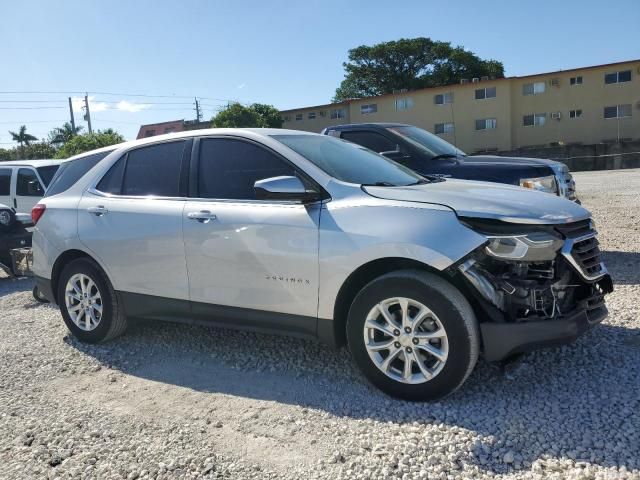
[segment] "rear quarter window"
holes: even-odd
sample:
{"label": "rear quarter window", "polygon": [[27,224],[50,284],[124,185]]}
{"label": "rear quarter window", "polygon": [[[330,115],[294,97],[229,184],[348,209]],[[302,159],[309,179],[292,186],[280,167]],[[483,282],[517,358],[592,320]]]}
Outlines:
{"label": "rear quarter window", "polygon": [[46,193],[45,197],[56,195],[62,193],[70,188],[100,161],[112,152],[112,150],[83,157],[61,164],[53,178]]}

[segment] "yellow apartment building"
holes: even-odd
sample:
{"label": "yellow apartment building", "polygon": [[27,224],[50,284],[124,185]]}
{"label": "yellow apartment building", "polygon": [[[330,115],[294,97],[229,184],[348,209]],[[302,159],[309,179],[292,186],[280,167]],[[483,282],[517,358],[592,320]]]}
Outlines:
{"label": "yellow apartment building", "polygon": [[413,124],[438,135],[468,152],[513,150],[519,148],[577,144],[590,144],[621,140],[640,139],[640,60],[629,61],[526,76],[491,79],[487,77],[462,80],[460,84],[410,91],[403,91],[376,97],[281,111],[284,122],[283,128],[317,132],[328,126],[350,123],[395,122]]}

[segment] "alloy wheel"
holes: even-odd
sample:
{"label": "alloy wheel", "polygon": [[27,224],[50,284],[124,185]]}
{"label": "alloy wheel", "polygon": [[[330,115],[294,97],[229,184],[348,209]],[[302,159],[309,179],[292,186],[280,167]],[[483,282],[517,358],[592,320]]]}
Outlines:
{"label": "alloy wheel", "polygon": [[449,350],[447,334],[440,320],[426,305],[412,299],[401,297],[387,299],[375,305],[368,314],[364,326],[364,343],[369,356],[378,369],[388,377],[401,383],[414,384],[424,383],[432,379],[442,371],[447,360]]}
{"label": "alloy wheel", "polygon": [[65,288],[65,305],[70,318],[77,327],[85,331],[92,331],[98,326],[102,318],[103,306],[102,297],[96,284],[90,277],[85,274],[80,273],[72,276],[68,281]]}

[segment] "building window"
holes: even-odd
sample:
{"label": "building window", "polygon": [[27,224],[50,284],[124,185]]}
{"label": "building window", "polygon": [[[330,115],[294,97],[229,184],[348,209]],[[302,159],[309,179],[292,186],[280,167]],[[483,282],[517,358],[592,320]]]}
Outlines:
{"label": "building window", "polygon": [[437,134],[446,134],[453,133],[454,131],[454,124],[450,122],[446,123],[438,123],[434,125],[434,133]]}
{"label": "building window", "polygon": [[365,104],[360,106],[361,114],[363,115],[372,114],[377,112],[377,104]]}
{"label": "building window", "polygon": [[535,95],[544,93],[546,88],[546,82],[537,82],[525,84],[523,86],[523,95]]}
{"label": "building window", "polygon": [[395,108],[397,111],[408,110],[412,108],[414,104],[413,99],[411,98],[400,98],[395,101]]}
{"label": "building window", "polygon": [[449,104],[453,103],[453,93],[451,92],[446,92],[448,93],[438,94],[434,96],[434,102],[436,105],[440,105]]}
{"label": "building window", "polygon": [[345,118],[345,110],[343,109],[332,109],[330,113],[330,118],[332,119],[336,119]]}
{"label": "building window", "polygon": [[316,117],[316,112],[309,112],[308,115],[308,119],[315,119]]}
{"label": "building window", "polygon": [[478,100],[482,99],[495,98],[496,96],[496,87],[486,87],[488,88],[476,89],[475,92],[475,99]]}
{"label": "building window", "polygon": [[570,84],[571,86],[576,85],[582,85],[583,83],[583,77],[581,76],[577,76],[575,77],[571,77],[570,80]]}
{"label": "building window", "polygon": [[631,70],[624,70],[626,71],[621,71],[609,73],[605,74],[605,84],[610,84],[627,82],[631,81]]}
{"label": "building window", "polygon": [[298,121],[304,120],[303,119],[303,114],[301,113],[297,114],[296,113],[295,120]]}
{"label": "building window", "polygon": [[322,110],[324,111],[320,111],[319,114],[319,116],[322,118],[326,117],[326,111]]}
{"label": "building window", "polygon": [[576,109],[574,110],[570,110],[569,113],[569,118],[578,118],[582,117],[582,110],[580,109]]}
{"label": "building window", "polygon": [[545,125],[546,121],[546,113],[539,113],[535,114],[523,115],[523,126],[541,126]]}
{"label": "building window", "polygon": [[156,135],[156,130],[154,129],[150,129],[145,132],[145,137],[151,137]]}
{"label": "building window", "polygon": [[631,104],[625,104],[621,105],[604,107],[604,119],[631,117],[632,113]]}
{"label": "building window", "polygon": [[475,129],[477,130],[481,130],[496,129],[497,127],[497,119],[493,118],[489,118],[485,119],[479,119],[475,121]]}
{"label": "building window", "polygon": [[290,115],[286,115],[284,116],[283,117],[283,121],[287,122],[291,121],[291,117]]}

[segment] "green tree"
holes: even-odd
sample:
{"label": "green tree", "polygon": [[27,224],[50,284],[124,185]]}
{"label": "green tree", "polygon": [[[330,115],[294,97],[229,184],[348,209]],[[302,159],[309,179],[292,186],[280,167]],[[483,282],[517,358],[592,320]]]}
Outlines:
{"label": "green tree", "polygon": [[460,79],[487,76],[498,78],[504,77],[504,69],[502,63],[494,60],[483,60],[471,52],[459,46],[454,47],[448,42],[436,41],[423,37],[381,43],[371,46],[362,45],[348,51],[348,62],[343,63],[345,71],[345,77],[336,91],[333,101],[337,102],[352,98],[360,98],[387,94],[397,90],[406,89],[410,90],[458,83]]}
{"label": "green tree", "polygon": [[56,148],[50,143],[45,141],[34,143],[27,145],[22,148],[21,157],[23,159],[47,159],[54,158],[57,152]]}
{"label": "green tree", "polygon": [[274,107],[270,105],[255,103],[248,106],[236,102],[230,104],[215,115],[212,119],[212,127],[219,128],[282,128],[283,121],[278,110]]}
{"label": "green tree", "polygon": [[14,157],[14,151],[11,149],[0,148],[0,161],[8,161],[13,159]]}
{"label": "green tree", "polygon": [[61,127],[57,127],[52,130],[49,134],[48,138],[50,143],[56,147],[60,147],[70,140],[75,136],[79,134],[83,128],[82,126],[78,126],[74,128],[69,122],[65,122]]}
{"label": "green tree", "polygon": [[278,109],[271,105],[265,104],[255,103],[250,106],[261,118],[262,120],[260,127],[271,128],[281,128],[283,124],[283,120],[281,115]]}
{"label": "green tree", "polygon": [[108,129],[91,133],[87,133],[75,136],[64,144],[56,153],[56,158],[67,158],[82,153],[103,147],[120,143],[124,141],[123,136],[112,129]]}
{"label": "green tree", "polygon": [[19,145],[19,149],[22,156],[22,154],[24,145],[29,145],[33,142],[38,140],[36,137],[26,132],[27,127],[23,124],[19,129],[18,133],[10,131],[9,132],[12,137],[13,141],[17,142]]}

